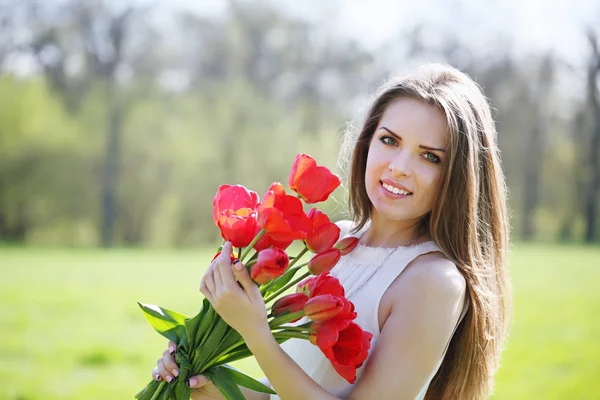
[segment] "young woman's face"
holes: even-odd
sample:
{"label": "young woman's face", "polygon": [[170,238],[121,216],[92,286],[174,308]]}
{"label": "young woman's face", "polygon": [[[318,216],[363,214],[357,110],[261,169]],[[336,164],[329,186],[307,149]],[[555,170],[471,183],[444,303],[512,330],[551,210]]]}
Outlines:
{"label": "young woman's face", "polygon": [[367,160],[365,181],[367,194],[373,206],[373,217],[396,221],[418,220],[431,211],[433,203],[440,189],[443,170],[442,165],[448,150],[449,137],[443,112],[435,107],[411,98],[400,98],[390,104],[384,112],[371,141]]}

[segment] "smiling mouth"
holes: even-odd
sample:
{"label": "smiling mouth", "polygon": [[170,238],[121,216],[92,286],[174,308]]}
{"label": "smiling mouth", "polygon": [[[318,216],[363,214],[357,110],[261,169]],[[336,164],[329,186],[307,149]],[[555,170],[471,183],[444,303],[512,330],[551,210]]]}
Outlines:
{"label": "smiling mouth", "polygon": [[404,196],[412,195],[412,192],[410,192],[400,189],[396,187],[383,182],[381,182],[384,189],[391,193],[398,195],[406,195]]}

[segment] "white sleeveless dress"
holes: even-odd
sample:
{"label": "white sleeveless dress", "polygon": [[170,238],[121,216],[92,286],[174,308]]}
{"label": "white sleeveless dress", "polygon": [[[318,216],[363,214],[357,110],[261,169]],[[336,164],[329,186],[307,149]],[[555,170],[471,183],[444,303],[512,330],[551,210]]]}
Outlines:
{"label": "white sleeveless dress", "polygon": [[[351,253],[341,258],[337,265],[332,269],[330,274],[340,280],[350,301],[354,303],[357,316],[355,321],[362,329],[374,334],[371,343],[371,350],[375,347],[380,334],[378,316],[379,303],[385,292],[390,285],[411,261],[420,255],[441,250],[433,241],[429,241],[408,247],[392,248],[370,247],[359,244]],[[354,385],[349,383],[336,372],[329,361],[322,353],[318,347],[313,345],[308,340],[291,339],[280,346],[312,379],[329,392],[339,398],[344,399],[350,394]],[[439,361],[431,373],[415,400],[423,400],[430,383],[440,367],[448,347],[449,341]],[[350,221],[343,221],[338,224],[342,230],[341,237],[347,236],[350,229]],[[372,355],[370,350],[369,355],[364,364],[357,370],[357,383]],[[455,329],[466,314],[469,301],[465,301],[462,312]],[[350,236],[360,236],[369,227],[365,227],[355,234]],[[385,260],[385,263],[374,276],[373,273]],[[279,396],[271,395],[270,400],[279,400]],[[295,324],[305,323],[307,319],[302,319]]]}

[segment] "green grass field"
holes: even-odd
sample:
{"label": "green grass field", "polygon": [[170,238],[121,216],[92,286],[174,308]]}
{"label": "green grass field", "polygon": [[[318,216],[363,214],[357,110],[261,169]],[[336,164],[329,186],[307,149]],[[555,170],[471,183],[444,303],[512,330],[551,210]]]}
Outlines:
{"label": "green grass field", "polygon": [[[12,400],[53,399],[129,399],[150,380],[150,372],[167,343],[147,324],[137,306],[136,301],[157,304],[191,315],[197,311],[201,298],[197,288],[204,269],[214,251],[117,250],[106,252],[98,250],[63,250],[0,248],[0,399]],[[555,245],[517,245],[511,256],[511,261],[515,299],[515,321],[497,380],[496,399],[600,399],[600,248],[570,247]],[[261,373],[250,360],[237,366],[257,377]]]}

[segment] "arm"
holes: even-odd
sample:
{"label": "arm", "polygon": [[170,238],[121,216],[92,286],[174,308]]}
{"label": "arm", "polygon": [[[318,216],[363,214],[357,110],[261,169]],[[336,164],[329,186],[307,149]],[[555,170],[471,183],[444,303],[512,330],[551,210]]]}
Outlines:
{"label": "arm", "polygon": [[[391,287],[394,299],[391,313],[385,323],[377,344],[361,378],[348,398],[352,400],[375,399],[414,399],[425,383],[441,356],[451,336],[460,315],[466,289],[464,279],[452,263],[438,255],[432,254],[419,257]],[[265,332],[252,339],[248,344],[262,369],[281,398],[285,400],[299,400],[308,398],[337,399],[316,383],[283,351],[270,335]]]}
{"label": "arm", "polygon": [[[252,390],[240,387],[243,393],[246,400],[269,400],[270,396],[271,395],[265,394],[267,393],[256,392]],[[271,387],[269,380],[267,378],[263,378],[259,381],[267,386]]]}
{"label": "arm", "polygon": [[[405,399],[413,398],[424,384],[444,351],[460,315],[466,286],[462,276],[454,265],[436,253],[418,257],[389,288],[395,295],[391,312],[385,323],[376,347],[363,375],[350,395],[349,399],[397,399],[400,392]],[[210,267],[202,281],[201,290],[224,320],[241,334],[274,389],[283,400],[309,399],[332,400],[337,399],[306,374],[281,348],[270,331],[263,299],[257,287],[251,279],[247,270],[239,263],[233,267],[228,257],[222,256],[230,252],[227,242],[219,259]],[[244,288],[238,286],[235,277]]]}
{"label": "arm", "polygon": [[362,376],[348,398],[350,400],[373,398],[382,399],[414,399],[427,381],[443,353],[449,341],[460,316],[466,291],[466,285],[464,279],[453,263],[434,253],[419,257],[402,273],[390,287],[393,300],[390,313],[382,329],[380,336]]}

